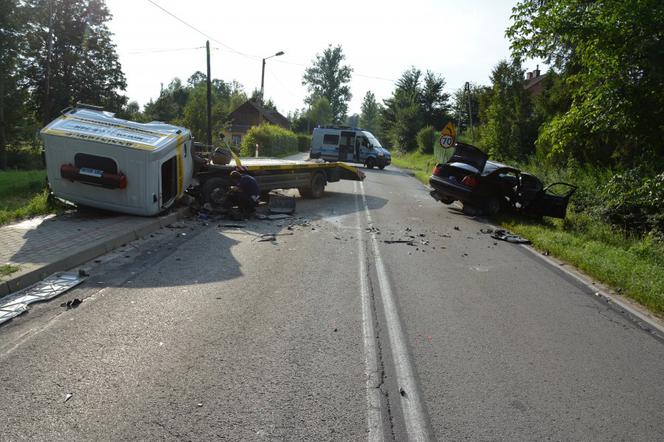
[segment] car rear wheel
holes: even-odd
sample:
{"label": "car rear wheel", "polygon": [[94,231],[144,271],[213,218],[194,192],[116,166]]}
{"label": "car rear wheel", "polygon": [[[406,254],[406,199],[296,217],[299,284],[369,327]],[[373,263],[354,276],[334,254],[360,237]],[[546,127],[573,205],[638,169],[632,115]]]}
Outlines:
{"label": "car rear wheel", "polygon": [[500,200],[498,198],[494,197],[490,199],[484,204],[483,210],[487,216],[488,215],[493,216],[499,212],[501,208]]}
{"label": "car rear wheel", "polygon": [[480,215],[482,211],[476,206],[463,202],[462,205],[462,211],[465,215],[472,216],[476,216]]}

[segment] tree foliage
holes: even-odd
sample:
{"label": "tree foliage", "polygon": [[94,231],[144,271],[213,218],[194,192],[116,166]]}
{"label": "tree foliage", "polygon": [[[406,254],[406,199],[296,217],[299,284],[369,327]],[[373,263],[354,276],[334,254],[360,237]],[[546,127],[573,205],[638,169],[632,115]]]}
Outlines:
{"label": "tree foliage", "polygon": [[660,0],[646,0],[589,2],[581,0],[558,0],[554,1],[522,0],[513,10],[513,23],[506,33],[511,40],[513,54],[518,57],[543,57],[563,74],[565,87],[572,92],[569,109],[556,115],[544,125],[538,140],[538,147],[548,152],[549,157],[562,160],[571,157],[584,161],[606,164],[612,160],[636,160],[645,156],[664,156],[662,141],[664,134],[664,3]]}
{"label": "tree foliage", "polygon": [[[452,96],[453,104],[453,110],[457,127],[462,130],[469,128],[471,125],[476,128],[485,121],[481,114],[481,110],[488,108],[488,101],[491,94],[491,87],[485,86],[481,86],[474,84],[469,84],[469,92],[462,88],[457,89]],[[468,117],[470,112],[471,118]]]}
{"label": "tree foliage", "polygon": [[5,0],[0,2],[0,169],[7,169],[7,155],[6,146],[9,141],[20,137],[23,120],[30,114],[26,109],[27,93],[22,77],[21,55],[24,49],[24,44],[26,27],[24,12],[17,0]]}
{"label": "tree foliage", "polygon": [[317,54],[312,66],[306,69],[303,78],[302,84],[307,86],[309,95],[304,102],[313,105],[319,98],[324,97],[329,103],[332,113],[332,122],[336,123],[340,123],[344,121],[346,117],[348,108],[348,102],[352,96],[350,90],[349,83],[351,79],[352,69],[348,66],[343,64],[345,57],[341,46],[332,47],[330,44],[321,54]]}
{"label": "tree foliage", "polygon": [[367,91],[363,100],[361,107],[361,111],[359,121],[359,125],[363,128],[375,134],[379,131],[381,106],[376,100],[374,93],[371,91]]}
{"label": "tree foliage", "polygon": [[486,123],[481,129],[482,142],[492,156],[499,158],[522,159],[532,152],[536,135],[536,127],[532,117],[532,104],[529,94],[524,88],[524,72],[519,61],[500,61],[493,70],[491,77],[492,87],[487,108],[482,111],[486,119]]}
{"label": "tree foliage", "polygon": [[323,96],[315,98],[311,104],[310,108],[307,113],[310,121],[312,121],[314,125],[325,125],[330,124],[335,122],[334,112],[331,104],[327,98]]}
{"label": "tree foliage", "polygon": [[381,113],[382,129],[390,144],[402,151],[409,151],[417,148],[416,135],[423,126],[430,125],[440,129],[448,117],[449,103],[449,94],[442,92],[445,82],[443,78],[429,71],[423,76],[420,70],[414,67],[404,72],[398,81],[392,96],[384,101],[385,106]]}
{"label": "tree foliage", "polygon": [[25,55],[29,63],[26,73],[33,95],[39,117],[43,123],[48,122],[63,109],[80,101],[101,106],[112,111],[119,111],[128,99],[119,93],[126,89],[126,81],[120,65],[111,34],[106,23],[112,18],[103,0],[68,0],[64,1],[28,0],[27,5],[29,17],[27,36],[28,49]]}

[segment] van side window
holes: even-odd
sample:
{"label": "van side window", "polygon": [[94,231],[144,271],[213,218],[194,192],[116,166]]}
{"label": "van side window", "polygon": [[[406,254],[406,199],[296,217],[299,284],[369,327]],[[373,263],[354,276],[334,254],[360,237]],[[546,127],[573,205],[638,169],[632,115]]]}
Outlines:
{"label": "van side window", "polygon": [[339,140],[339,136],[337,135],[329,134],[325,134],[323,140],[323,144],[338,145]]}

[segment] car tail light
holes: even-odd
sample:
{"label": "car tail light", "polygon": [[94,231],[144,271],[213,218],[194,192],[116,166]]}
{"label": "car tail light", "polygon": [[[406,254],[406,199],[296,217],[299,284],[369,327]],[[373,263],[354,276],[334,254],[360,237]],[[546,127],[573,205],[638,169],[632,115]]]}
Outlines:
{"label": "car tail light", "polygon": [[478,181],[476,177],[472,175],[467,175],[462,179],[461,183],[465,185],[472,188],[476,187],[478,185]]}
{"label": "car tail light", "polygon": [[433,170],[433,172],[432,172],[434,176],[441,176],[442,174],[443,167],[440,165],[436,165]]}

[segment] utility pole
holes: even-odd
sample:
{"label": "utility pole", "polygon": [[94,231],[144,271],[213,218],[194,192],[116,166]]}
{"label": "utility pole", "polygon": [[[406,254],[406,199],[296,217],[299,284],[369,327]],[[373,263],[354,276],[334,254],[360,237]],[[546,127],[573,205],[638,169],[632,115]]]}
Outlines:
{"label": "utility pole", "polygon": [[470,86],[469,82],[466,82],[464,86],[464,90],[466,94],[468,102],[468,117],[470,128],[471,134],[471,138],[474,143],[475,139],[472,118],[471,94]]}
{"label": "utility pole", "polygon": [[206,43],[207,65],[207,142],[208,146],[212,146],[212,131],[211,92],[211,77],[210,54],[210,46],[209,39]]}

